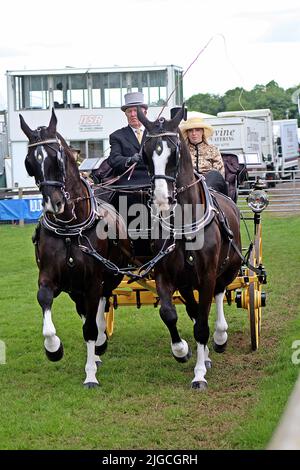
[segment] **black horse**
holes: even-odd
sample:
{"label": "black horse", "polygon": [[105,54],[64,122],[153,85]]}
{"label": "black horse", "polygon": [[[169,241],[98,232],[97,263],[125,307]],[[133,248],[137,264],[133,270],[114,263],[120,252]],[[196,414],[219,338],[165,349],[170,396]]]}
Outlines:
{"label": "black horse", "polygon": [[[231,199],[215,191],[208,192],[203,176],[194,174],[190,153],[180,133],[178,126],[184,115],[184,105],[172,120],[161,118],[151,123],[139,109],[138,118],[143,124],[148,132],[143,149],[143,156],[152,177],[152,195],[153,205],[152,216],[161,226],[164,232],[169,234],[169,244],[170,252],[155,268],[155,281],[161,304],[160,315],[170,332],[172,353],[179,362],[186,362],[192,354],[188,345],[180,336],[177,329],[177,313],[171,299],[175,290],[179,291],[186,303],[186,311],[194,323],[194,336],[197,343],[197,360],[191,388],[204,389],[208,386],[205,377],[207,369],[211,367],[207,345],[209,337],[208,317],[213,297],[216,299],[217,313],[214,336],[214,347],[217,352],[224,352],[227,340],[227,326],[223,309],[223,300],[226,287],[236,276],[241,265],[241,259],[238,253],[241,247],[240,243],[239,212],[237,207]],[[183,214],[188,213],[188,221],[184,221],[180,227],[174,222],[177,206]],[[159,251],[164,242],[161,237],[153,241]],[[195,300],[194,291],[198,291],[199,298]]]}
{"label": "black horse", "polygon": [[[36,259],[39,270],[38,291],[37,298],[43,312],[43,331],[46,355],[52,361],[59,361],[63,355],[63,347],[53,324],[51,310],[53,301],[62,291],[67,292],[75,303],[77,311],[83,320],[83,334],[87,347],[86,377],[83,384],[88,388],[98,386],[96,375],[97,365],[101,362],[98,356],[105,352],[107,344],[105,310],[113,289],[120,283],[122,276],[106,270],[103,264],[83,252],[80,246],[93,246],[97,253],[119,265],[126,264],[128,245],[126,237],[126,228],[112,207],[95,200],[88,184],[80,175],[72,153],[66,142],[56,130],[57,120],[53,109],[49,127],[40,127],[32,131],[20,115],[21,128],[29,140],[28,151],[25,161],[27,172],[34,177],[43,197],[43,216],[35,234]],[[116,239],[111,241],[107,236],[110,226],[115,231]]]}

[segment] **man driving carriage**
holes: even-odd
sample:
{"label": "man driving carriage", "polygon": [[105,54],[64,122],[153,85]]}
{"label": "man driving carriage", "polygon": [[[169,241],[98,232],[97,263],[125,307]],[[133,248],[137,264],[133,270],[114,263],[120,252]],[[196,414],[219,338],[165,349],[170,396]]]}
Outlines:
{"label": "man driving carriage", "polygon": [[[111,150],[108,159],[108,164],[113,168],[115,176],[123,175],[119,181],[118,185],[131,186],[142,186],[151,184],[147,169],[142,160],[140,152],[142,144],[144,140],[144,128],[137,117],[137,106],[141,106],[145,116],[147,113],[148,105],[144,103],[144,95],[140,92],[127,93],[124,97],[126,103],[120,107],[125,114],[128,124],[127,126],[117,130],[110,135],[110,142]],[[128,173],[124,174],[133,163],[137,163],[130,178]]]}
{"label": "man driving carriage", "polygon": [[[140,92],[131,92],[124,95],[125,103],[121,108],[126,117],[128,125],[112,133],[109,138],[111,147],[110,154],[107,160],[108,165],[112,168],[114,176],[120,177],[117,183],[117,191],[111,202],[127,219],[128,226],[134,217],[128,215],[128,210],[126,214],[122,213],[122,207],[129,209],[134,204],[143,204],[144,208],[146,203],[147,189],[150,185],[150,179],[147,168],[142,159],[141,150],[145,135],[144,128],[137,117],[137,106],[140,106],[144,114],[147,114],[148,105],[144,101],[144,95]],[[144,240],[135,240],[134,247],[136,254],[146,254],[147,250]],[[126,205],[121,206],[121,198],[126,199]]]}

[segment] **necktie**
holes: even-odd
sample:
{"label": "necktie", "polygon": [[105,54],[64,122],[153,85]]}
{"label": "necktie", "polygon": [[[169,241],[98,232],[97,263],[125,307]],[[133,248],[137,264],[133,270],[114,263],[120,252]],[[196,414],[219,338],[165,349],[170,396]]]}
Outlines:
{"label": "necktie", "polygon": [[139,127],[136,131],[137,141],[138,139],[139,144],[141,144],[143,134],[140,128]]}

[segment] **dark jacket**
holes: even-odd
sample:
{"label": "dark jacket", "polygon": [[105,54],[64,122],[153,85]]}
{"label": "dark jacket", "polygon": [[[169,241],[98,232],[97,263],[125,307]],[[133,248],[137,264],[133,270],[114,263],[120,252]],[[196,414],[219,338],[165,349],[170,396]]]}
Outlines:
{"label": "dark jacket", "polygon": [[[133,131],[130,126],[126,126],[112,133],[109,138],[110,141],[111,151],[107,161],[108,163],[113,169],[115,176],[120,175],[125,172],[128,168],[126,165],[127,159],[140,151],[140,145]],[[128,173],[120,179],[118,184],[123,185],[141,185],[150,184],[150,180],[147,169],[144,163],[140,162],[136,166],[130,180],[128,182]],[[145,136],[145,131],[141,142],[143,143]]]}

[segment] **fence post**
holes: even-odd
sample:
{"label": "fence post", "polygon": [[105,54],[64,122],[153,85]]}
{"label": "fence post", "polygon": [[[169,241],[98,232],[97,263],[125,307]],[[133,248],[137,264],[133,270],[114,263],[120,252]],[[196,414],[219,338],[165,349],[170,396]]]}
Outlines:
{"label": "fence post", "polygon": [[[18,195],[19,199],[22,199],[23,195],[23,188],[19,187],[18,191]],[[20,219],[19,221],[19,225],[22,226],[24,226],[24,219]]]}

